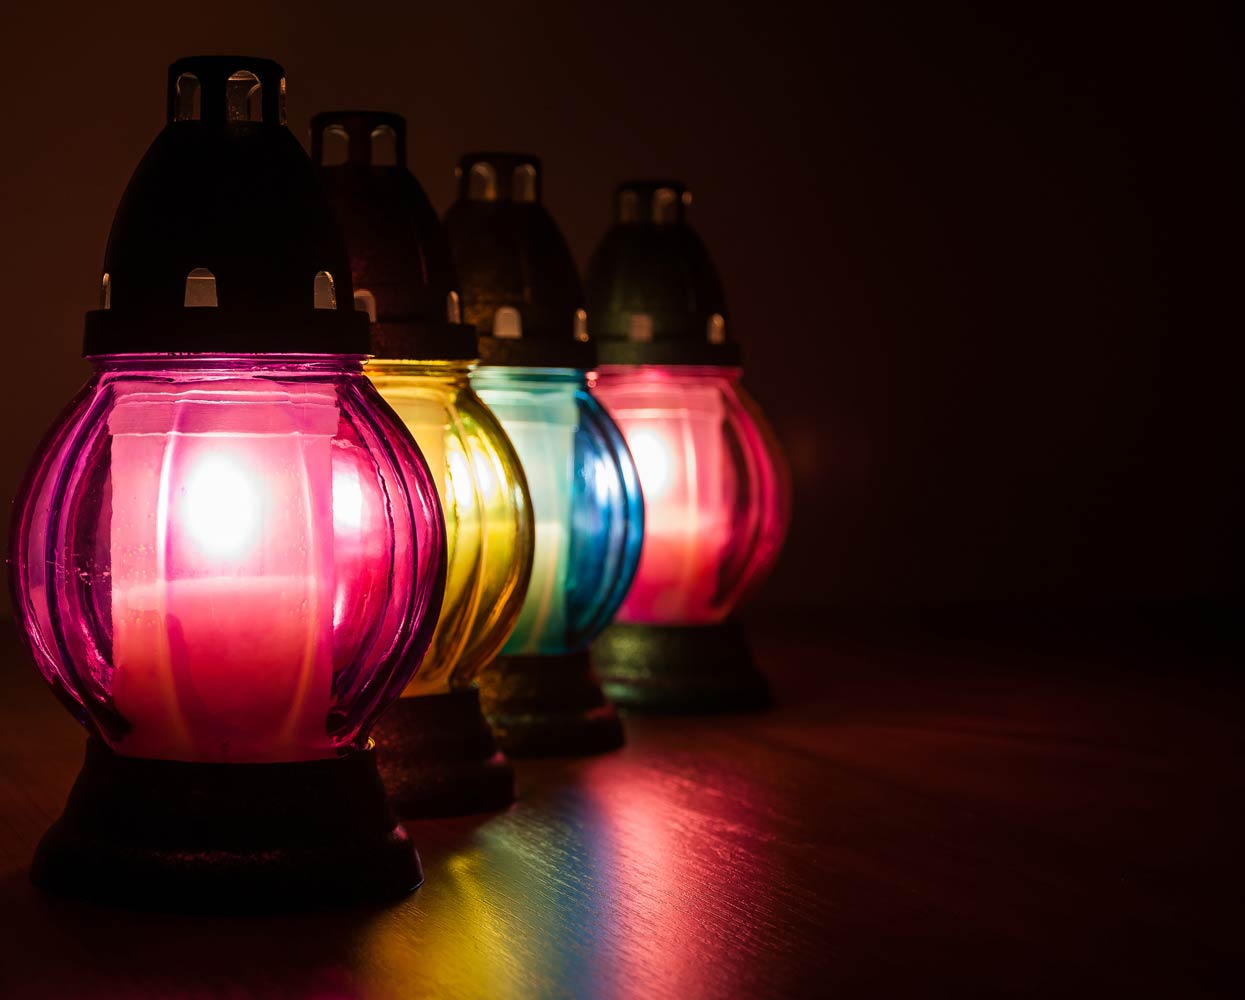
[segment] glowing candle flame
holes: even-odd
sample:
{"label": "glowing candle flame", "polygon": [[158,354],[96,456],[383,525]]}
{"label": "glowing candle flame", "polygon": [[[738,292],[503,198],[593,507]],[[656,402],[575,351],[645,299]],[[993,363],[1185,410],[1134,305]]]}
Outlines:
{"label": "glowing candle flame", "polygon": [[226,559],[238,558],[254,548],[258,538],[260,523],[261,500],[253,477],[228,455],[216,453],[204,456],[193,467],[182,490],[181,519],[185,528],[200,548],[210,555]]}
{"label": "glowing candle flame", "polygon": [[670,476],[671,450],[663,434],[652,430],[639,430],[629,435],[628,444],[637,468],[646,499],[651,500],[666,494]]}

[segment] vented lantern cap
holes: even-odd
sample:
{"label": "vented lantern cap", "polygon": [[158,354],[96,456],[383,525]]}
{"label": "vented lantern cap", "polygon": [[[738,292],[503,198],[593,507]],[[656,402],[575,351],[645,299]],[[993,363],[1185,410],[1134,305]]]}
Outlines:
{"label": "vented lantern cap", "polygon": [[277,62],[246,56],[202,56],[180,59],[168,68],[167,122],[134,172],[115,216],[105,256],[100,308],[87,314],[84,344],[85,355],[128,353],[279,353],[361,355],[368,351],[366,319],[354,312],[349,259],[311,162],[285,124],[285,74]]}
{"label": "vented lantern cap", "polygon": [[460,322],[460,300],[448,241],[431,201],[406,165],[406,120],[399,114],[374,111],[330,111],[317,114],[311,122],[312,160],[319,168],[350,254],[356,307],[370,318],[371,351],[377,358],[420,360],[471,360],[479,355],[474,327]]}
{"label": "vented lantern cap", "polygon": [[653,364],[738,366],[741,360],[738,344],[729,337],[728,317],[722,285],[709,253],[686,219],[692,195],[683,183],[672,179],[623,182],[616,190],[615,221],[590,257],[585,291],[601,364]]}
{"label": "vented lantern cap", "polygon": [[470,153],[459,159],[459,197],[444,219],[459,280],[464,320],[474,325],[480,336],[480,353],[483,364],[534,367],[594,368],[597,354],[589,340],[582,291],[574,261],[561,233],[542,203],[542,165],[537,157],[514,153]]}

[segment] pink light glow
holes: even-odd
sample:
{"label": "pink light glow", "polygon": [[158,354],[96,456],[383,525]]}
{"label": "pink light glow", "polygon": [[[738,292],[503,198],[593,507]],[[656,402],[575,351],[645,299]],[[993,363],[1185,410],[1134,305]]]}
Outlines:
{"label": "pink light glow", "polygon": [[738,385],[739,371],[729,368],[646,366],[602,366],[593,390],[622,430],[636,464],[644,496],[646,518],[643,548],[635,581],[618,615],[618,621],[655,624],[709,624],[723,620],[771,568],[783,541],[789,514],[789,492],[783,465],[762,418]]}
{"label": "pink light glow", "polygon": [[372,718],[406,685],[426,647],[439,609],[444,553],[440,506],[426,466],[408,436],[394,423],[356,364],[273,364],[253,377],[231,374],[242,366],[223,361],[150,372],[124,362],[104,371],[78,400],[29,481],[16,533],[14,583],[37,663],[54,687],[80,707],[108,745],[128,756],[204,761],[297,760],[330,756],[362,739]]}

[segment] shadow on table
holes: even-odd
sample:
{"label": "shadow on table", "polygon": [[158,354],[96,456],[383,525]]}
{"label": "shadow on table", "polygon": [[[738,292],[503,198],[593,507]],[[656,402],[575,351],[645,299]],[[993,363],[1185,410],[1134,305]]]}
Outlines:
{"label": "shadow on table", "polygon": [[0,879],[0,911],[5,914],[7,959],[0,968],[0,995],[11,998],[62,996],[107,998],[216,995],[335,1000],[358,996],[347,959],[359,931],[381,910],[362,908],[251,916],[207,916],[121,910],[48,895],[31,886],[26,869]]}
{"label": "shadow on table", "polygon": [[0,876],[0,910],[6,926],[0,947],[0,996],[8,1000],[55,997],[103,1000],[144,997],[228,997],[232,1000],[350,1000],[405,992],[412,976],[435,983],[487,985],[492,966],[480,957],[474,923],[481,915],[483,889],[478,880],[482,830],[491,823],[508,823],[508,812],[407,824],[423,857],[427,880],[423,889],[387,905],[262,913],[200,914],[121,909],[48,894],[30,884],[28,867]]}

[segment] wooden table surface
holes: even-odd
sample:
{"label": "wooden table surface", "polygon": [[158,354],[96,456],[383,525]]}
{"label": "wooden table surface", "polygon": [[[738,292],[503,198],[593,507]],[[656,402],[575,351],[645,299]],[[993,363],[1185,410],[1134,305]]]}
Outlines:
{"label": "wooden table surface", "polygon": [[923,634],[774,623],[754,628],[759,659],[773,680],[780,707],[766,714],[698,719],[628,719],[628,747],[597,759],[520,763],[521,803],[504,813],[461,820],[409,824],[427,870],[425,887],[396,906],[258,917],[201,917],[133,913],[45,897],[28,885],[27,869],[37,838],[58,814],[80,761],[82,733],[48,694],[7,625],[0,640],[0,997],[443,998],[656,998],[983,995],[1241,995],[1242,979],[1243,689],[1232,663],[1168,646],[1136,650],[1095,642],[935,639]]}

